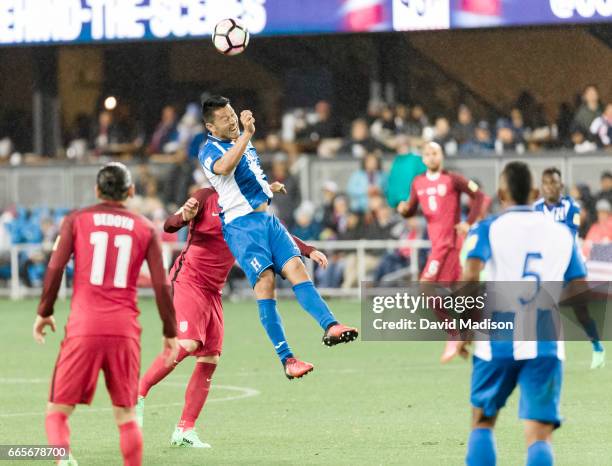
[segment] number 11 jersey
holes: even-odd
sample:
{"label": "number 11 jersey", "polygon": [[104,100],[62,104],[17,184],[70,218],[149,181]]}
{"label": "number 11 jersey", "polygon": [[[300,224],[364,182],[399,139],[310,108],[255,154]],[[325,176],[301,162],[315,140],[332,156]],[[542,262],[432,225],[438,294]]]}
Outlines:
{"label": "number 11 jersey", "polygon": [[45,278],[45,285],[38,313],[43,316],[53,313],[53,305],[61,280],[63,269],[70,256],[74,256],[73,296],[71,303],[71,311],[66,327],[66,336],[112,335],[139,338],[141,330],[138,320],[139,311],[137,305],[137,281],[143,261],[147,260],[162,316],[173,311],[162,259],[160,242],[152,223],[140,215],[132,213],[118,203],[107,202],[75,211],[64,219]]}

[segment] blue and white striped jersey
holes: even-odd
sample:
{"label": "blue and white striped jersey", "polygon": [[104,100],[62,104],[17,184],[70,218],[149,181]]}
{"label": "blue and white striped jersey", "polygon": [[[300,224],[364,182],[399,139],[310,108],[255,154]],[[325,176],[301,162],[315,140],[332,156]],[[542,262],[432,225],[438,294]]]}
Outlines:
{"label": "blue and white striped jersey", "polygon": [[577,234],[580,223],[580,206],[576,203],[574,199],[569,196],[562,196],[557,204],[552,205],[548,205],[543,198],[536,201],[533,205],[534,210],[542,213],[557,222],[565,224],[571,229],[574,234]]}
{"label": "blue and white striped jersey", "polygon": [[[526,206],[517,206],[509,209],[499,215],[492,216],[475,225],[467,238],[468,258],[482,260],[485,264],[485,271],[488,282],[533,282],[533,287],[528,300],[520,296],[511,296],[511,303],[505,301],[503,310],[499,310],[504,316],[504,320],[514,320],[515,328],[531,328],[536,336],[538,331],[537,315],[552,303],[558,302],[563,283],[586,276],[586,269],[572,232],[567,228]],[[554,356],[564,360],[564,346],[562,341],[519,341],[513,338],[506,340],[474,341],[474,354],[481,359],[487,360],[508,358],[518,360],[547,356]],[[541,285],[547,281],[546,291]],[[533,322],[525,321],[534,318]]]}
{"label": "blue and white striped jersey", "polygon": [[208,134],[208,139],[200,150],[198,157],[207,178],[219,195],[219,204],[221,208],[221,219],[226,224],[237,218],[248,214],[264,203],[269,203],[273,196],[265,175],[259,163],[259,158],[253,145],[249,142],[246,150],[233,172],[226,176],[215,174],[212,169],[216,161],[222,157],[224,153],[234,145],[233,141],[219,139]]}

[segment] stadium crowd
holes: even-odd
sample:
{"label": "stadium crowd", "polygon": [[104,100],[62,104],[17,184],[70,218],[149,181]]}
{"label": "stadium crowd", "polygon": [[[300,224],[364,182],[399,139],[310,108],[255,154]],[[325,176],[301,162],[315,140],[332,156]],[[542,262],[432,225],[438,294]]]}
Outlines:
{"label": "stadium crowd", "polygon": [[[366,113],[350,122],[338,120],[329,101],[320,101],[311,109],[294,109],[285,113],[279,130],[258,131],[255,143],[270,181],[280,181],[287,186],[288,195],[275,197],[273,208],[292,233],[306,240],[401,239],[426,239],[425,223],[421,217],[405,220],[394,212],[398,202],[407,198],[411,180],[426,169],[412,149],[427,141],[439,142],[449,157],[460,155],[492,156],[510,153],[531,153],[547,148],[571,147],[578,153],[590,152],[599,148],[612,149],[612,103],[603,106],[596,86],[587,86],[574,106],[562,105],[556,122],[547,122],[540,105],[527,92],[519,97],[507,114],[490,119],[478,119],[467,105],[459,105],[453,117],[428,115],[425,107],[417,103],[389,105],[382,102],[371,102]],[[102,110],[93,123],[87,115],[80,115],[65,135],[65,157],[76,161],[115,158],[132,159],[138,163],[135,174],[138,194],[131,202],[131,207],[153,220],[160,230],[166,216],[180,207],[192,191],[206,183],[197,161],[198,150],[206,138],[198,104],[187,104],[181,116],[173,105],[165,105],[153,133],[147,134],[125,103],[120,102],[111,110]],[[12,244],[52,244],[67,209],[27,209],[16,207],[5,210],[0,217],[0,280],[7,280],[11,273],[8,247]],[[609,213],[612,202],[612,173],[606,171],[601,178],[601,191],[593,195],[586,184],[573,185],[569,192],[582,206],[580,235],[585,241],[585,253],[589,255],[592,245],[612,240],[612,221]],[[360,160],[360,168],[351,174],[347,186],[339,186],[333,179],[323,183],[322,202],[317,205],[301,196],[296,161],[306,153],[328,158],[342,155]],[[330,252],[330,268],[316,271],[321,286],[350,288],[356,285],[356,254]],[[366,254],[366,269],[375,282],[410,265],[411,250],[404,248],[393,251],[371,251]],[[0,116],[0,164],[16,164],[41,161],[37,156],[21,156],[11,136],[18,126],[9,123],[5,114]],[[19,254],[20,278],[29,286],[40,286],[48,257],[40,248]],[[149,161],[167,163],[169,170],[161,177],[153,175]],[[185,231],[176,236],[162,233],[164,241],[172,243],[185,240]],[[397,153],[388,172],[383,169],[382,156]],[[427,251],[421,251],[419,262],[423,265]]]}
{"label": "stadium crowd", "polygon": [[[441,143],[448,156],[499,155],[510,153],[532,153],[551,148],[567,148],[579,153],[612,148],[612,103],[602,103],[597,87],[590,85],[576,99],[575,104],[561,103],[555,122],[547,118],[541,104],[528,92],[523,92],[505,112],[488,115],[476,115],[466,104],[437,115],[429,114],[425,105],[418,102],[389,104],[381,101],[371,101],[363,115],[351,121],[343,121],[335,115],[331,102],[320,101],[312,108],[291,109],[284,112],[279,128],[261,128],[256,134],[259,152],[283,150],[293,159],[302,154],[317,154],[322,157],[345,155],[361,158],[368,152],[393,153],[407,139],[414,147],[431,140]],[[173,153],[185,152],[190,159],[196,158],[198,149],[205,137],[198,104],[190,103],[182,106],[168,105],[163,107],[158,122],[148,133],[127,103],[111,98],[114,105],[100,111],[96,116],[81,114],[65,130],[62,157],[72,160],[91,160],[103,155],[171,162]],[[23,156],[28,142],[19,137],[28,128],[22,128],[12,112],[0,112],[0,164],[41,163],[41,158],[33,155]]]}

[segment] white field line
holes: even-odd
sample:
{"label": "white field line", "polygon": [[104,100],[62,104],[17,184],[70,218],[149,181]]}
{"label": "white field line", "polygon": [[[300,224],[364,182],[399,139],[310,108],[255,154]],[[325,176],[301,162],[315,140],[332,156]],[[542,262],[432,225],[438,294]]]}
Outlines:
{"label": "white field line", "polygon": [[[227,390],[239,393],[218,398],[209,398],[206,403],[217,402],[233,401],[260,395],[260,391],[249,387],[242,387],[227,385],[214,385],[215,389]],[[0,384],[46,383],[50,382],[45,379],[29,379],[7,378],[0,378]],[[39,416],[44,416],[44,409],[36,412],[14,413],[0,413],[0,418]],[[85,408],[78,409],[78,413],[94,413],[111,411],[113,407],[93,408]],[[147,405],[147,408],[162,408],[183,406],[184,402],[176,402],[172,403]],[[170,386],[185,387],[187,382],[178,383],[180,382],[165,381],[161,386],[166,385]]]}

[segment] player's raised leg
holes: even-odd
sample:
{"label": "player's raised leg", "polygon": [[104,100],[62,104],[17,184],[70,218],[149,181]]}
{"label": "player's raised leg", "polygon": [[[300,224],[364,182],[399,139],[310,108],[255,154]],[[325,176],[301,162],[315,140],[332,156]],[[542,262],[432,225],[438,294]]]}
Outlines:
{"label": "player's raised leg", "polygon": [[134,406],[125,407],[119,406],[113,406],[114,417],[119,430],[120,440],[120,448],[124,462],[124,466],[138,466],[142,465],[143,447],[143,438],[141,430],[136,421],[136,414]]}
{"label": "player's raised leg", "polygon": [[211,448],[210,444],[201,441],[195,429],[195,424],[204,406],[208,396],[211,385],[212,378],[219,361],[219,355],[201,356],[197,357],[195,366],[185,392],[185,402],[180,421],[176,427],[171,439],[171,445],[176,446],[198,448]]}
{"label": "player's raised leg", "polygon": [[278,313],[275,296],[275,277],[272,268],[268,268],[260,273],[259,277],[254,287],[255,296],[256,296],[259,309],[260,320],[284,368],[285,374],[290,380],[294,378],[300,378],[313,370],[313,365],[295,358],[288,343],[280,314]]}
{"label": "player's raised leg", "polygon": [[282,274],[292,283],[295,295],[302,308],[308,312],[319,324],[324,331],[323,343],[328,346],[332,346],[341,343],[346,343],[355,340],[358,335],[358,329],[346,326],[339,323],[330,310],[327,304],[316,289],[306,270],[305,266],[299,257],[293,257],[287,261],[282,270]]}
{"label": "player's raised leg", "polygon": [[144,413],[145,399],[152,387],[157,384],[170,374],[180,362],[198,348],[200,342],[192,340],[179,340],[179,351],[175,360],[168,364],[168,358],[170,350],[166,349],[159,353],[147,370],[139,382],[138,391],[138,398],[136,408],[136,415],[139,426],[142,427],[144,423]]}

